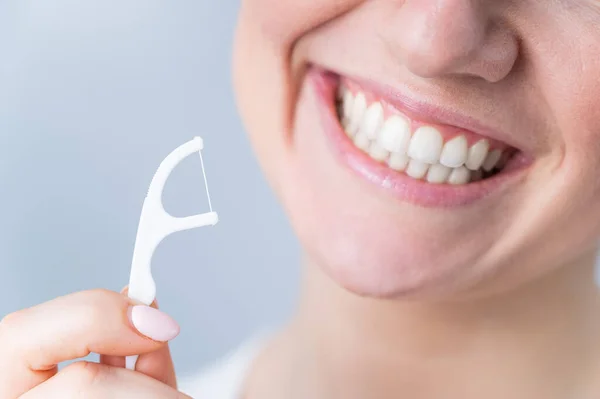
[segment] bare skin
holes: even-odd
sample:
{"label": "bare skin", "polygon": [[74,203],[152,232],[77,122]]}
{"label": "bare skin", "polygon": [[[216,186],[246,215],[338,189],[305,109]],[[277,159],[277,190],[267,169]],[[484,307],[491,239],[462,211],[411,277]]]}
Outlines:
{"label": "bare skin", "polygon": [[296,317],[271,343],[255,363],[246,385],[246,399],[261,398],[374,398],[381,399],[405,397],[419,399],[453,398],[532,399],[596,398],[600,393],[600,355],[597,344],[600,322],[597,311],[600,305],[597,287],[593,283],[593,262],[587,264],[573,265],[506,294],[467,303],[405,303],[357,297],[340,288],[315,268],[306,278],[303,298]]}
{"label": "bare skin", "polygon": [[[92,290],[60,297],[39,305],[10,314],[0,322],[0,397],[4,399],[94,398],[190,398],[177,390],[174,367],[167,343],[157,341],[141,334],[127,317],[131,307],[140,305],[122,294],[105,290]],[[87,356],[92,352],[101,354],[101,363],[75,362],[59,371],[57,365],[63,362]],[[125,370],[125,356],[140,354],[135,371]]]}
{"label": "bare skin", "polygon": [[[600,90],[600,3],[586,0],[526,1],[496,0],[402,0],[282,2],[274,0],[244,0],[241,9],[234,58],[234,75],[239,106],[259,161],[286,210],[305,251],[303,290],[296,314],[254,365],[246,386],[246,398],[405,398],[430,399],[513,398],[534,399],[595,398],[600,395],[598,334],[600,328],[598,291],[594,279],[594,265],[600,233],[600,182],[597,178],[600,120],[597,94]],[[534,159],[516,181],[486,198],[458,208],[423,207],[397,198],[363,177],[349,172],[349,166],[335,156],[328,138],[330,128],[320,122],[325,111],[310,80],[311,64],[347,79],[362,78],[467,116],[505,132],[504,138]]]}

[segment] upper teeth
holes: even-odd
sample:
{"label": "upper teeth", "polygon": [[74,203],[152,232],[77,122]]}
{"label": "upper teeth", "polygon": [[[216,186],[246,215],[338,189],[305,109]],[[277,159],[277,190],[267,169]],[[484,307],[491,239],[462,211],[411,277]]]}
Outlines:
{"label": "upper teeth", "polygon": [[453,137],[445,143],[442,134],[433,126],[421,126],[412,133],[410,120],[399,114],[394,114],[385,119],[383,105],[377,101],[368,104],[365,94],[361,92],[354,94],[348,89],[341,87],[337,97],[341,102],[340,112],[342,125],[357,147],[367,153],[375,160],[387,163],[393,170],[402,171],[416,179],[425,179],[431,183],[465,184],[472,180],[477,180],[481,178],[482,169],[487,172],[493,170],[502,158],[502,150],[498,149],[490,150],[490,143],[485,139],[481,139],[469,147],[467,138],[463,135]]}

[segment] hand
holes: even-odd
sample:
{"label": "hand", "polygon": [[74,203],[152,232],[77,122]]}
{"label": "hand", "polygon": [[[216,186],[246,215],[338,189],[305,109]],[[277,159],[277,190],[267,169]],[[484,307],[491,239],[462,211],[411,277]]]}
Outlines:
{"label": "hand", "polygon": [[[4,318],[0,323],[0,399],[58,399],[81,398],[91,399],[102,398],[129,399],[190,398],[176,390],[176,382],[173,364],[167,342],[179,334],[179,327],[169,316],[151,307],[140,305],[121,294],[103,290],[92,290],[68,295],[31,308],[16,312]],[[100,363],[80,362],[74,363],[58,372],[57,363],[87,356],[91,352],[102,354]],[[135,371],[126,370],[124,356],[140,354]]]}

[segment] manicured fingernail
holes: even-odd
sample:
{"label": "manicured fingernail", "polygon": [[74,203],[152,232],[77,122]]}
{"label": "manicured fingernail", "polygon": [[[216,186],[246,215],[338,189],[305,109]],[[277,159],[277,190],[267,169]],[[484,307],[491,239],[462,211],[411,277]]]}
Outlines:
{"label": "manicured fingernail", "polygon": [[180,328],[176,321],[168,315],[156,309],[146,306],[140,305],[131,307],[129,311],[129,318],[134,327],[143,335],[153,340],[163,342],[169,341],[176,337],[180,332]]}

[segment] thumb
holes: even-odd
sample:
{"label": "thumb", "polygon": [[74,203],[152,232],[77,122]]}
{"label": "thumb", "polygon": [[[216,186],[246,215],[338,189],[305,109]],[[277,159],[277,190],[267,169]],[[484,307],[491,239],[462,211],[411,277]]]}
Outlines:
{"label": "thumb", "polygon": [[[166,344],[155,351],[140,355],[136,364],[135,370],[148,376],[164,383],[174,388],[177,388],[177,384],[175,371],[169,346]],[[100,363],[116,367],[125,368],[125,358],[118,356],[108,356],[100,355]],[[155,301],[149,306],[158,309],[157,301]],[[122,290],[122,294],[127,295],[127,286]]]}
{"label": "thumb", "polygon": [[[171,355],[169,346],[165,345],[156,351],[139,356],[136,364],[135,371],[139,372],[164,383],[174,388],[177,388],[177,381],[174,366]],[[100,355],[100,363],[115,367],[125,368],[125,358],[123,357]]]}
{"label": "thumb", "polygon": [[[158,350],[150,353],[139,356],[136,365],[135,371],[139,372],[164,383],[176,389],[177,385],[176,376],[172,359],[169,347],[165,345]],[[100,363],[114,367],[125,368],[125,358],[123,357],[100,355]]]}
{"label": "thumb", "polygon": [[175,371],[169,347],[168,345],[154,352],[142,355],[139,358],[136,365],[136,371],[143,373],[172,387],[177,389],[177,384]]}

